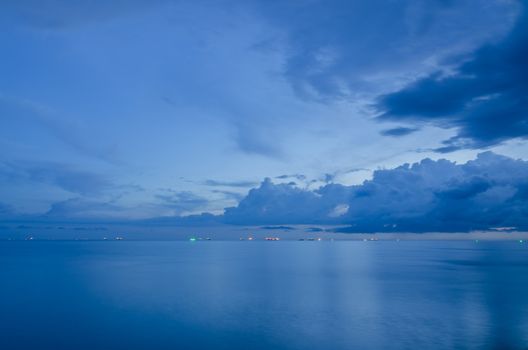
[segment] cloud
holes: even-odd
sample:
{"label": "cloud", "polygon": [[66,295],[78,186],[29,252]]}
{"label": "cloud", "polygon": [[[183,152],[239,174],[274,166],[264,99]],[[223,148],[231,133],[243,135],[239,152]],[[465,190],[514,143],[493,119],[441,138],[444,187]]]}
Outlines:
{"label": "cloud", "polygon": [[300,189],[291,184],[273,184],[270,178],[266,178],[261,184],[259,188],[250,190],[248,195],[241,201],[237,207],[231,208],[227,208],[224,215],[226,222],[238,224],[270,224],[293,223],[300,223],[318,210],[319,203],[316,193]]}
{"label": "cloud", "polygon": [[252,181],[243,181],[245,180],[237,181],[221,181],[209,179],[204,182],[205,185],[215,187],[240,187],[242,188],[253,187],[259,183]]}
{"label": "cloud", "polygon": [[91,195],[98,194],[106,190],[114,187],[111,181],[104,176],[89,171],[79,170],[72,166],[64,164],[49,162],[19,162],[15,163],[7,162],[0,162],[0,179],[8,183],[32,182],[49,184],[57,187],[69,192],[84,195]]}
{"label": "cloud", "polygon": [[280,143],[277,138],[272,142],[269,137],[273,135],[273,131],[268,129],[263,125],[259,125],[259,129],[255,125],[251,124],[246,121],[236,121],[234,124],[234,131],[233,139],[238,150],[250,155],[258,155],[273,158],[281,158],[283,155]]}
{"label": "cloud", "polygon": [[301,174],[284,174],[274,177],[277,179],[288,179],[292,178],[296,179],[300,181],[302,181],[306,180],[307,177],[305,175]]}
{"label": "cloud", "polygon": [[380,120],[414,122],[418,124],[432,124],[446,128],[457,128],[457,135],[443,142],[443,146],[437,149],[438,152],[450,152],[466,148],[475,149],[492,146],[511,139],[528,137],[528,66],[525,61],[528,56],[528,10],[524,8],[515,26],[509,35],[498,43],[486,45],[475,51],[470,59],[455,68],[454,72],[446,75],[441,72],[435,72],[410,84],[399,91],[380,97],[378,107],[383,111]]}
{"label": "cloud", "polygon": [[418,128],[400,127],[384,130],[380,134],[384,136],[389,136],[398,137],[405,136],[415,132],[419,130]]}
{"label": "cloud", "polygon": [[225,198],[230,199],[238,201],[237,202],[243,199],[245,196],[244,194],[237,192],[221,190],[213,190],[210,192],[223,195]]}
{"label": "cloud", "polygon": [[[93,157],[114,164],[119,163],[116,156],[116,149],[115,145],[104,144],[106,142],[98,142],[94,144],[91,134],[86,133],[87,128],[86,124],[75,119],[71,115],[67,117],[61,116],[55,111],[47,106],[26,99],[5,95],[0,92],[0,122],[1,130],[6,138],[14,140],[21,143],[38,147],[43,147],[46,137],[49,135],[76,151],[79,155]],[[39,131],[37,136],[32,131],[32,127],[36,127]],[[24,133],[20,132],[24,129]]]}
{"label": "cloud", "polygon": [[460,165],[444,159],[436,160],[426,159],[414,164],[405,164],[393,169],[374,171],[372,179],[355,186],[329,184],[312,191],[298,188],[289,184],[275,184],[269,179],[264,180],[258,188],[252,189],[237,207],[226,208],[224,222],[238,224],[347,224],[350,231],[359,232],[393,231],[406,232],[443,231],[465,231],[505,226],[528,230],[528,162],[514,159],[489,152],[478,154],[476,159]]}
{"label": "cloud", "polygon": [[[379,89],[379,82],[392,80],[406,71],[419,69],[423,72],[432,61],[437,61],[449,53],[466,51],[509,27],[510,16],[514,6],[501,2],[482,1],[480,6],[473,1],[448,1],[442,0],[425,2],[412,0],[393,1],[377,0],[370,1],[314,0],[310,1],[290,1],[282,2],[256,1],[256,8],[270,23],[279,28],[282,34],[278,36],[287,46],[284,74],[298,95],[310,99],[323,100],[355,97],[357,91],[367,92]],[[478,14],[473,10],[479,6]],[[272,40],[275,45],[278,40]]]}
{"label": "cloud", "polygon": [[192,192],[188,191],[171,191],[165,194],[159,194],[155,196],[158,201],[157,205],[163,208],[170,209],[173,215],[179,215],[184,214],[195,211],[199,209],[203,209],[209,202],[209,200],[201,196],[197,195]]}
{"label": "cloud", "polygon": [[359,185],[348,186],[330,183],[313,190],[298,187],[295,183],[274,183],[268,178],[242,198],[237,206],[225,209],[224,215],[215,216],[210,214],[183,216],[204,211],[211,201],[192,192],[168,190],[154,196],[154,200],[141,203],[135,206],[125,206],[113,200],[93,200],[81,196],[54,203],[44,216],[17,216],[9,206],[0,206],[0,216],[8,218],[20,218],[24,220],[88,220],[92,222],[151,217],[146,221],[163,225],[233,224],[246,225],[333,224],[346,226],[346,232],[459,232],[475,230],[488,230],[500,227],[514,227],[520,230],[528,230],[528,161],[517,160],[490,152],[479,153],[475,160],[460,164],[443,159],[437,160],[425,159],[415,164],[404,164],[395,168],[374,171],[372,178]]}
{"label": "cloud", "polygon": [[116,214],[123,214],[124,208],[121,207],[110,202],[97,201],[80,198],[72,198],[67,200],[57,202],[52,204],[48,212],[43,215],[41,218],[65,220],[83,218],[81,219],[97,218],[97,220],[116,217]]}
{"label": "cloud", "polygon": [[319,179],[310,181],[313,183],[320,181],[328,184],[329,183],[336,182],[336,179],[346,175],[358,172],[366,171],[368,172],[371,170],[364,168],[351,168],[349,169],[339,170],[332,173],[326,173],[322,175]]}
{"label": "cloud", "polygon": [[123,221],[141,219],[151,217],[181,217],[190,213],[202,210],[209,204],[209,200],[205,198],[188,191],[180,191],[168,190],[161,194],[157,194],[153,197],[136,204],[124,203],[117,198],[106,199],[92,199],[84,197],[77,197],[53,203],[48,211],[43,215],[35,215],[31,217],[34,220],[46,219],[63,220],[86,220],[96,222],[100,220]]}

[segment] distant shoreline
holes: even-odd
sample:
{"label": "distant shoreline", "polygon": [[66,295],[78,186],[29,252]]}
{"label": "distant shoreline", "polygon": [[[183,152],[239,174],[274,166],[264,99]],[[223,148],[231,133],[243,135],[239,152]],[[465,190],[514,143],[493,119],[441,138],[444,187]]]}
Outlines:
{"label": "distant shoreline", "polygon": [[0,227],[0,241],[22,241],[26,240],[45,241],[57,241],[61,240],[76,241],[184,241],[192,239],[196,241],[263,241],[267,238],[277,238],[281,241],[297,241],[301,240],[310,241],[399,241],[444,241],[448,240],[453,241],[528,241],[528,231],[496,231],[444,232],[411,233],[395,232],[363,233],[352,233],[338,232],[344,226],[305,225],[241,226],[228,225],[208,226],[188,226],[172,227],[124,225],[83,225],[79,223],[59,225],[12,225]]}

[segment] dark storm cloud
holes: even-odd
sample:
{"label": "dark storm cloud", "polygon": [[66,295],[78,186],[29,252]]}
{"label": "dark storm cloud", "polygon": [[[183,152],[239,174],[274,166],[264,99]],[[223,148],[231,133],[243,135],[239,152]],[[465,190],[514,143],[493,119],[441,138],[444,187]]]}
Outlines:
{"label": "dark storm cloud", "polygon": [[479,154],[476,160],[461,164],[443,160],[434,161],[429,159],[411,165],[405,164],[394,169],[374,171],[372,179],[356,186],[330,184],[313,191],[305,190],[289,184],[274,184],[267,178],[259,187],[250,191],[237,207],[226,209],[224,220],[229,223],[246,224],[348,224],[350,231],[359,232],[392,231],[406,232],[445,231],[465,231],[505,226],[528,230],[528,162],[487,152]]}
{"label": "dark storm cloud", "polygon": [[518,19],[516,25],[508,36],[498,43],[484,46],[474,52],[471,58],[456,68],[455,72],[447,75],[437,72],[418,80],[399,91],[380,97],[379,106],[383,111],[382,120],[428,123],[448,128],[457,128],[457,135],[443,142],[443,146],[437,149],[438,152],[449,152],[465,148],[481,148],[495,145],[514,138],[528,138],[528,65],[526,64],[528,55],[528,11],[525,7]]}

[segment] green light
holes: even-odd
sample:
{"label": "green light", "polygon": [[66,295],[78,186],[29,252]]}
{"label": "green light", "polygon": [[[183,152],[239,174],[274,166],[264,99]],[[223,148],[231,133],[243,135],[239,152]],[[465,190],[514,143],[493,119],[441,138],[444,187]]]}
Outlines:
{"label": "green light", "polygon": [[192,242],[196,241],[196,238],[195,237],[192,237],[188,240]]}
{"label": "green light", "polygon": [[523,243],[523,242],[522,238],[520,241],[519,239],[519,243]]}

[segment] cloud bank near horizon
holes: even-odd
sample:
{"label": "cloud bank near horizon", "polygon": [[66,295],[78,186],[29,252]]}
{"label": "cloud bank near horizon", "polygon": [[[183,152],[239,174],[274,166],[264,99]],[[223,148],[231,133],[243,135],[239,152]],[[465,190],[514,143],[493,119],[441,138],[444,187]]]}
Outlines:
{"label": "cloud bank near horizon", "polygon": [[[445,159],[433,160],[426,158],[414,164],[404,164],[392,169],[382,169],[374,171],[371,179],[358,185],[348,186],[330,182],[316,189],[300,187],[293,182],[275,183],[268,177],[258,187],[251,189],[247,195],[241,199],[237,206],[226,208],[223,216],[206,213],[200,215],[153,217],[149,219],[129,222],[145,225],[180,225],[184,226],[225,224],[244,225],[326,224],[347,225],[347,232],[445,232],[487,230],[499,227],[514,227],[519,230],[528,230],[528,161],[518,160],[491,152],[479,153],[476,159],[460,164]],[[87,212],[83,202],[75,201],[53,205],[54,215],[32,216],[16,216],[9,205],[0,205],[0,217],[31,221],[46,220],[79,220],[79,214],[75,211]],[[202,205],[205,199],[186,192],[183,205],[176,203],[181,196],[170,197],[172,206]],[[108,209],[108,204],[101,206],[92,201],[88,207],[92,212],[101,213]],[[103,222],[109,218],[90,217],[85,222]],[[124,210],[113,205],[110,209],[118,212]]]}
{"label": "cloud bank near horizon", "polygon": [[265,179],[258,188],[252,189],[238,206],[226,209],[223,221],[232,224],[340,224],[350,225],[349,232],[406,232],[487,230],[496,227],[513,227],[524,230],[528,229],[528,162],[514,159],[489,152],[479,153],[475,160],[460,164],[443,159],[435,161],[427,158],[418,163],[402,165],[393,169],[378,170],[373,173],[373,178],[360,185],[348,186],[331,183],[312,191],[299,188],[291,184],[275,184],[269,179]]}

